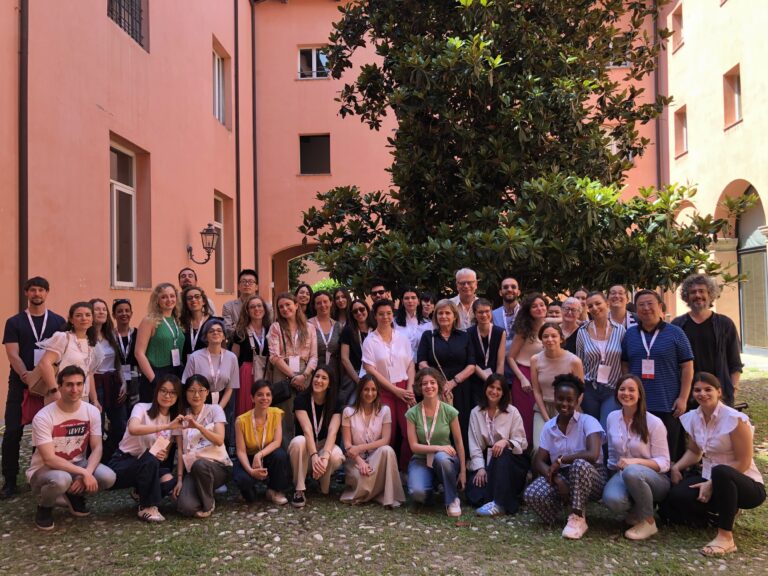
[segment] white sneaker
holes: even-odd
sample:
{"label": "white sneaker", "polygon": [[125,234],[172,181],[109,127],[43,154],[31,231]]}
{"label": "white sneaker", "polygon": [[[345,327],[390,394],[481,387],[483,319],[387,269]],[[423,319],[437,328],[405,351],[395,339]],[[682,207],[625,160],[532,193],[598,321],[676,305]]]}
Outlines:
{"label": "white sneaker", "polygon": [[150,506],[145,508],[139,507],[138,512],[138,517],[143,520],[147,522],[161,522],[165,520],[164,515],[163,517],[156,506]]}
{"label": "white sneaker", "polygon": [[588,531],[588,526],[584,517],[573,514],[569,514],[568,521],[562,533],[562,537],[569,539],[579,539]]}
{"label": "white sneaker", "polygon": [[624,532],[625,538],[632,540],[644,540],[656,534],[658,530],[655,520],[651,523],[643,520]]}
{"label": "white sneaker", "polygon": [[279,492],[269,489],[266,492],[266,498],[271,502],[277,505],[283,505],[287,504],[288,500],[286,496]]}
{"label": "white sneaker", "polygon": [[462,513],[460,504],[460,500],[457,496],[452,503],[447,506],[447,515],[450,517],[460,517]]}
{"label": "white sneaker", "polygon": [[215,500],[210,510],[206,511],[200,510],[196,511],[194,515],[197,518],[206,518],[210,516],[212,516],[211,515],[215,509]]}

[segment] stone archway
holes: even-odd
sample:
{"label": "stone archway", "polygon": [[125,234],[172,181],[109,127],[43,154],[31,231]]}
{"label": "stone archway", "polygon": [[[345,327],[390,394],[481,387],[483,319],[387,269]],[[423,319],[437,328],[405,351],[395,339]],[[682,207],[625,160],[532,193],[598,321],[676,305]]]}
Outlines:
{"label": "stone archway", "polygon": [[289,290],[289,262],[294,259],[313,252],[317,249],[318,244],[314,243],[296,245],[282,249],[272,255],[272,293],[269,298],[274,299],[275,295]]}

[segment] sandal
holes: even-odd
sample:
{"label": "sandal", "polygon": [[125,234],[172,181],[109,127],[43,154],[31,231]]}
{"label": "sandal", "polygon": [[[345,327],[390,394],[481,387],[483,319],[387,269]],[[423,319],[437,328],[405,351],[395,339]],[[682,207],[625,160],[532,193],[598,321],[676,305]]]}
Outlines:
{"label": "sandal", "polygon": [[721,557],[733,553],[737,551],[737,546],[733,543],[724,545],[715,540],[713,540],[702,548],[699,553],[706,557]]}

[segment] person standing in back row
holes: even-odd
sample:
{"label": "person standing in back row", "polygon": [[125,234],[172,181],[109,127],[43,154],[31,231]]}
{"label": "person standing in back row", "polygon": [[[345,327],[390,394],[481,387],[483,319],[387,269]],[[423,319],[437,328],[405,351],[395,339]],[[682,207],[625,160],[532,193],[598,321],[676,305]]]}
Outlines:
{"label": "person standing in back row", "polygon": [[[43,405],[43,399],[30,394],[27,385],[28,376],[43,355],[44,351],[36,348],[36,343],[48,338],[56,332],[63,330],[66,323],[64,318],[46,308],[45,303],[50,289],[48,281],[44,278],[38,276],[29,279],[25,282],[23,291],[27,300],[27,307],[24,311],[9,318],[6,323],[3,339],[6,354],[10,362],[9,385],[4,415],[5,427],[2,444],[2,472],[5,484],[0,492],[0,499],[11,498],[16,492],[19,464],[20,444],[25,424],[29,424],[36,413]],[[23,406],[30,408],[24,416]]]}

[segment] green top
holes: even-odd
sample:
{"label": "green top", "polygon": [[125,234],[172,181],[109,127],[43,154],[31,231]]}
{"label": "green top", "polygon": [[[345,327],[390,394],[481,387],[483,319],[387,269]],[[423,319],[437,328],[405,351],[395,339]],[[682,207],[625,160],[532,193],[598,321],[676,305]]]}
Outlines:
{"label": "green top", "polygon": [[172,317],[161,319],[147,345],[146,356],[151,366],[157,368],[172,366],[172,359],[171,350],[176,347],[179,351],[179,358],[181,358],[181,352],[184,342],[184,332]]}
{"label": "green top", "polygon": [[[439,406],[438,419],[431,437],[430,445],[435,446],[443,446],[450,445],[451,432],[450,431],[450,423],[458,416],[459,412],[456,408],[443,402],[439,402]],[[420,444],[427,444],[421,409],[423,404],[420,402],[408,410],[405,415],[406,419],[414,423],[416,429],[417,439]],[[432,425],[432,418],[427,415],[427,430],[431,429]],[[426,459],[426,454],[414,454],[414,458],[422,459]]]}

